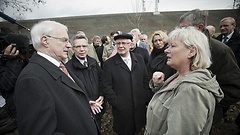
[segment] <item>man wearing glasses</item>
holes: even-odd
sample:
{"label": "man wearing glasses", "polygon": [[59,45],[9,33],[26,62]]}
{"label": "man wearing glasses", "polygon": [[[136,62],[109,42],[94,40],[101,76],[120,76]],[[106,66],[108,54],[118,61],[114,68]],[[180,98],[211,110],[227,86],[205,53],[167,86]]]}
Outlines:
{"label": "man wearing glasses", "polygon": [[[88,40],[86,36],[79,34],[77,34],[73,36],[72,41],[72,49],[74,53],[72,56],[72,59],[67,62],[66,66],[82,81],[86,90],[86,93],[90,100],[96,102],[100,105],[104,104],[103,103],[103,99],[102,92],[100,92],[99,87],[100,83],[99,83],[102,71],[101,67],[100,67],[95,59],[87,55],[88,53]],[[100,128],[101,126],[101,117],[103,113],[96,112],[93,110],[96,117],[97,122],[99,126]]]}
{"label": "man wearing glasses", "polygon": [[79,134],[98,135],[100,132],[91,113],[91,108],[99,109],[102,107],[95,103],[91,103],[91,107],[90,106],[85,91],[84,86],[80,80],[69,70],[68,71],[64,65],[64,61],[66,60],[69,48],[71,48],[67,32],[68,28],[64,25],[54,21],[43,21],[34,25],[31,31],[31,37],[33,45],[37,53],[33,54],[29,63],[20,74],[15,87],[15,100],[17,111],[17,119],[19,131],[19,134],[26,135],[33,135],[44,134],[48,135],[53,134],[65,134],[74,135]]}
{"label": "man wearing glasses", "polygon": [[102,86],[102,90],[107,100],[112,107],[113,111],[113,119],[114,117],[113,126],[113,130],[119,135],[135,135],[139,133],[144,126],[146,121],[146,106],[148,102],[148,93],[149,95],[148,82],[149,80],[147,70],[143,59],[140,55],[130,52],[130,48],[133,43],[132,41],[133,39],[132,35],[128,34],[121,34],[114,37],[116,47],[117,51],[117,54],[107,60],[103,66]]}

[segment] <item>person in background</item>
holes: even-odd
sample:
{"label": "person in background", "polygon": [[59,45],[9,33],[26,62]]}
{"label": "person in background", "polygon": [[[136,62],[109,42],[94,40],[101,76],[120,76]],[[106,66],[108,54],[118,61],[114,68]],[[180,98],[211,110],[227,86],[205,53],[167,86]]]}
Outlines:
{"label": "person in background", "polygon": [[221,42],[217,40],[210,37],[209,32],[205,29],[208,15],[208,12],[197,9],[190,11],[183,14],[180,18],[178,24],[179,22],[179,27],[184,27],[193,26],[197,29],[203,32],[208,38],[211,52],[212,60],[212,64],[208,69],[215,75],[218,82],[224,94],[224,98],[216,106],[213,122],[214,125],[218,123],[222,122],[223,119],[229,107],[234,104],[240,100],[240,70],[238,66],[234,55],[231,49],[227,46]]}
{"label": "person in background", "polygon": [[120,33],[117,31],[112,32],[110,33],[110,37],[111,41],[109,45],[108,43],[108,45],[104,46],[102,57],[103,62],[104,62],[109,58],[115,55],[116,54],[116,50],[115,52],[116,48],[114,38],[114,37],[118,35]]}
{"label": "person in background", "polygon": [[148,52],[149,54],[150,52],[150,46],[146,44],[145,43],[140,41],[140,39],[141,33],[139,29],[135,28],[136,29],[132,29],[130,32],[135,38],[136,42],[136,46],[139,47],[146,49]]}
{"label": "person in background", "polygon": [[100,47],[96,48],[96,52],[98,56],[99,60],[101,64],[101,68],[102,67],[104,62],[102,58],[104,46],[109,45],[111,41],[109,36],[104,35],[101,39],[102,45]]}
{"label": "person in background", "polygon": [[32,49],[32,45],[30,43],[30,39],[26,35],[14,33],[7,33],[9,34],[5,34],[5,36],[0,38],[0,71],[0,94],[4,101],[1,107],[0,108],[0,134],[5,135],[18,135],[17,123],[16,118],[17,120],[17,114],[16,107],[14,103],[14,94],[15,90],[14,90],[16,83],[18,77],[22,70],[28,63],[31,56],[34,51],[34,49]]}
{"label": "person in background", "polygon": [[208,25],[207,27],[206,25],[206,29],[210,32],[209,33],[212,38],[216,38],[214,34],[215,34],[215,27],[212,25]]}
{"label": "person in background", "polygon": [[167,35],[164,31],[160,30],[156,31],[155,31],[152,36],[152,43],[153,49],[150,55],[149,62],[148,66],[147,66],[149,74],[149,76],[152,76],[154,72],[158,71],[163,72],[165,76],[165,80],[169,78],[171,76],[176,72],[176,70],[167,65],[167,56],[165,52],[164,53],[165,48],[166,50],[168,37]]}
{"label": "person in background", "polygon": [[129,35],[130,33],[133,37],[133,44],[131,44],[131,46],[130,51],[137,54],[141,55],[143,57],[145,64],[146,67],[148,64],[149,58],[149,54],[147,50],[141,47],[138,47],[137,44],[138,38],[136,34],[129,32]]}
{"label": "person in background", "polygon": [[[88,47],[88,56],[89,56],[95,59],[99,65],[100,66],[101,66],[101,62],[99,61],[98,56],[94,47],[93,44],[89,44]],[[68,58],[65,63],[72,58],[74,52],[73,51],[71,47],[68,52]],[[82,35],[86,37],[87,37],[85,33],[82,31],[77,31],[78,36],[79,35]]]}
{"label": "person in background", "polygon": [[101,46],[101,38],[98,36],[94,36],[92,40],[92,45],[93,45],[95,49]]}
{"label": "person in background", "polygon": [[147,40],[148,42],[148,36],[145,34],[141,34],[139,38],[140,38],[140,41],[146,44],[148,44]]}
{"label": "person in background", "polygon": [[103,74],[101,83],[102,87],[101,88],[104,94],[104,96],[112,107],[113,117],[113,130],[119,135],[137,135],[144,126],[146,121],[146,106],[148,103],[148,96],[149,90],[148,83],[149,79],[147,71],[146,66],[144,66],[144,60],[140,55],[130,52],[130,48],[132,43],[133,36],[129,34],[120,34],[114,37],[114,38],[117,49],[117,54],[110,58],[104,63],[103,68]]}
{"label": "person in background", "polygon": [[147,113],[147,121],[145,135],[153,135],[157,134],[166,135],[174,135],[178,134],[185,135],[194,135],[201,134],[206,135],[210,132],[212,124],[216,101],[219,102],[224,96],[215,76],[207,69],[211,64],[211,54],[207,37],[201,32],[192,27],[185,28],[179,28],[172,31],[169,35],[168,46],[165,52],[167,55],[167,64],[178,71],[164,82],[164,74],[161,72],[155,72],[150,82],[150,86],[155,93],[148,106]]}
{"label": "person in background", "polygon": [[149,45],[149,52],[150,54],[153,48],[148,42],[148,35],[146,34],[141,34],[140,37],[140,41],[148,45]]}
{"label": "person in background", "polygon": [[[71,41],[72,41],[72,48],[74,53],[71,60],[68,61],[66,65],[68,69],[70,69],[83,83],[85,87],[86,93],[90,100],[98,103],[101,105],[103,104],[103,100],[104,100],[103,94],[100,90],[100,83],[99,83],[102,71],[96,60],[88,56],[87,57],[88,49],[88,41],[87,37],[77,34],[75,35],[74,35]],[[101,127],[101,116],[103,115],[103,111],[101,111],[101,113],[96,114],[96,119],[99,127]]]}
{"label": "person in background", "polygon": [[0,64],[0,98],[1,102],[0,111],[0,134],[5,135],[5,134],[14,135],[18,135],[17,122],[16,120],[17,116],[16,107],[15,107],[13,98],[14,90],[15,85],[17,78],[25,65],[23,61],[22,60],[18,58],[19,54],[19,50],[17,50],[12,44],[7,46],[4,50],[0,50],[4,53],[2,55],[1,53]]}
{"label": "person in background", "polygon": [[64,25],[54,21],[41,21],[34,25],[31,30],[31,37],[33,46],[37,52],[33,54],[29,63],[21,72],[17,80],[15,88],[15,101],[17,112],[17,119],[19,134],[22,135],[31,135],[44,134],[48,135],[53,134],[67,134],[72,135],[76,134],[99,135],[100,131],[96,123],[92,113],[98,113],[102,107],[96,102],[90,102],[86,94],[85,88],[82,82],[69,70],[63,65],[68,55],[69,48],[73,47],[69,42],[68,32],[67,34],[68,28]]}
{"label": "person in background", "polygon": [[238,65],[240,68],[240,35],[236,29],[235,30],[236,26],[236,22],[234,18],[230,17],[227,17],[223,18],[220,22],[220,30],[221,34],[220,35],[216,37],[216,39],[224,43],[231,48],[237,60]]}

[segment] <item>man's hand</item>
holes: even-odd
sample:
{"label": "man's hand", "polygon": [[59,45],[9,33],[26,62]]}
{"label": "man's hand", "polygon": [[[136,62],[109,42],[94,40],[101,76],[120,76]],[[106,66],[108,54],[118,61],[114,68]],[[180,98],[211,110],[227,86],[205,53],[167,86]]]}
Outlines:
{"label": "man's hand", "polygon": [[104,97],[103,96],[99,96],[99,98],[94,102],[96,102],[100,105],[102,105],[104,102]]}
{"label": "man's hand", "polygon": [[4,51],[4,55],[8,56],[15,57],[19,55],[19,50],[15,49],[17,48],[15,47],[11,44],[9,45],[8,45]]}
{"label": "man's hand", "polygon": [[103,108],[100,104],[95,101],[89,101],[90,106],[93,113],[96,114],[101,112],[101,108],[102,110]]}

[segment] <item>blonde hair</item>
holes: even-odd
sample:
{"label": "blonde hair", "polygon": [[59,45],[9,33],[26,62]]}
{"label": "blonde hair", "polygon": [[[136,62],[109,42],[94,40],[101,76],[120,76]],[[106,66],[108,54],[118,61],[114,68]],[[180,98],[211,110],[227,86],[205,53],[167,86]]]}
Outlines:
{"label": "blonde hair", "polygon": [[196,54],[193,58],[192,56],[192,61],[190,67],[191,70],[204,69],[208,68],[211,64],[211,55],[210,51],[208,38],[200,31],[193,27],[186,27],[181,28],[177,28],[174,30],[169,34],[168,43],[170,43],[175,40],[178,40],[184,44],[188,49],[195,48],[196,50]]}
{"label": "blonde hair", "polygon": [[168,39],[168,35],[166,34],[167,33],[161,30],[157,30],[159,31],[156,31],[153,33],[151,41],[152,41],[152,45],[154,46],[154,36],[158,35],[163,39],[161,40],[165,43],[163,44],[166,44]]}

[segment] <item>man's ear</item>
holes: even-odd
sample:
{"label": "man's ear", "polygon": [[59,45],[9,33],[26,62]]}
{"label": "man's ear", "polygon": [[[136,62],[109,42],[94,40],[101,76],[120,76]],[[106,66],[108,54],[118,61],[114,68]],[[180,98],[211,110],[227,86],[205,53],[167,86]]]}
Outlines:
{"label": "man's ear", "polygon": [[203,24],[199,24],[198,27],[198,28],[200,31],[204,31],[205,27]]}
{"label": "man's ear", "polygon": [[191,47],[188,55],[188,57],[189,59],[195,56],[196,55],[196,51],[197,51],[195,47],[192,48]]}
{"label": "man's ear", "polygon": [[44,47],[48,47],[47,36],[43,35],[41,38],[41,42]]}

